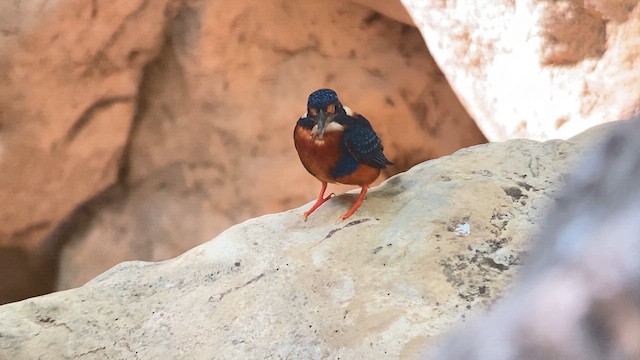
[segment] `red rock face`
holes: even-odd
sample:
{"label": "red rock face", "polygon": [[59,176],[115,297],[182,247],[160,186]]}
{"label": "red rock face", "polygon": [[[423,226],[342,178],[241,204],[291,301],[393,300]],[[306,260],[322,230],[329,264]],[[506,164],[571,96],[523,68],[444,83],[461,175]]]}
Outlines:
{"label": "red rock face", "polygon": [[[157,55],[161,43],[165,1],[156,1],[157,7],[142,2],[115,1],[108,5],[82,1],[65,1],[46,6],[42,1],[6,2],[1,9],[6,21],[0,48],[0,75],[3,85],[0,90],[0,205],[0,245],[8,259],[11,271],[0,270],[0,303],[51,290],[54,272],[50,265],[55,262],[56,242],[49,238],[55,228],[79,205],[116,183],[120,158],[129,137],[130,125],[137,106],[138,87],[144,65]],[[12,253],[20,254],[20,261],[15,258]]]}
{"label": "red rock face", "polygon": [[[305,109],[306,96],[319,86],[337,89],[345,103],[365,115],[375,126],[391,159],[398,165],[384,173],[384,178],[419,162],[486,141],[431,58],[417,30],[357,4],[343,2],[287,1],[208,1],[125,0],[105,2],[71,0],[49,3],[34,0],[1,5],[0,70],[3,86],[0,93],[0,205],[0,254],[20,253],[25,260],[15,261],[13,270],[0,270],[0,284],[15,283],[0,290],[0,303],[52,290],[55,264],[60,262],[59,288],[77,286],[122,260],[165,260],[209,239],[229,226],[254,216],[298,206],[316,197],[318,182],[301,167],[292,143],[292,128]],[[399,7],[391,8],[391,16],[407,18]]]}

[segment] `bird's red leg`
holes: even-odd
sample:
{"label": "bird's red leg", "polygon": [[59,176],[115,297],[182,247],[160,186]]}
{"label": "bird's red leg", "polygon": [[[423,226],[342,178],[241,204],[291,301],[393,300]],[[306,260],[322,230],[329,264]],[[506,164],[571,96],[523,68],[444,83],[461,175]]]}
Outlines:
{"label": "bird's red leg", "polygon": [[360,195],[356,201],[348,212],[341,216],[341,219],[344,220],[348,218],[360,207],[364,200],[366,194],[368,190],[368,186],[363,186],[361,189]]}
{"label": "bird's red leg", "polygon": [[308,216],[313,212],[320,206],[325,202],[334,196],[335,194],[331,193],[327,197],[323,197],[327,187],[327,182],[322,182],[322,185],[321,190],[316,202],[308,211],[304,212],[303,216],[305,221],[306,221]]}

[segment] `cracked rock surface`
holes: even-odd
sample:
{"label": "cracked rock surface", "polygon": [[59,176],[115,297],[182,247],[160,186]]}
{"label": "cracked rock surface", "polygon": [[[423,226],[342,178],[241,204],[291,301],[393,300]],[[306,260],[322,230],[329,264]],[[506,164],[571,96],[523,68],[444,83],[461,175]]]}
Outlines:
{"label": "cracked rock surface", "polygon": [[436,336],[472,315],[485,310],[506,291],[525,258],[540,215],[562,181],[562,175],[582,145],[568,141],[512,140],[467,148],[440,159],[421,163],[407,172],[394,176],[370,191],[364,204],[348,222],[337,219],[357,196],[354,192],[331,199],[304,222],[300,216],[310,204],[287,212],[259,217],[232,227],[214,239],[166,262],[125,262],[100,275],[82,287],[6,305],[0,307],[0,359],[31,359],[46,355],[53,359],[141,358],[230,359],[275,357],[309,359],[338,358],[352,359],[417,358]]}
{"label": "cracked rock surface", "polygon": [[607,137],[589,149],[574,169],[541,223],[535,246],[510,294],[493,307],[490,313],[477,319],[463,329],[446,337],[426,359],[447,360],[581,359],[588,360],[611,359],[640,359],[640,242],[637,237],[640,232],[640,185],[637,180],[640,175],[640,115],[623,122],[618,122],[608,130]]}

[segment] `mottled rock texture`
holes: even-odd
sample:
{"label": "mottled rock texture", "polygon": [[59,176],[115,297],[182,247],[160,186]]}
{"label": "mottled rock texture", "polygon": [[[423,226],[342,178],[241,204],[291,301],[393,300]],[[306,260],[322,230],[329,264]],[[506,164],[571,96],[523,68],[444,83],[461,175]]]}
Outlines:
{"label": "mottled rock texture", "polygon": [[504,299],[489,316],[480,319],[463,331],[453,334],[435,357],[437,359],[455,360],[578,359],[593,360],[602,359],[640,359],[640,275],[640,185],[637,180],[640,176],[640,115],[634,119],[611,128],[609,137],[591,152],[569,180],[566,188],[556,200],[542,226],[537,245],[512,295]]}
{"label": "mottled rock texture", "polygon": [[485,310],[506,291],[525,258],[541,212],[552,198],[569,161],[582,150],[579,144],[566,141],[535,142],[527,139],[471,147],[437,160],[425,162],[371,190],[365,203],[349,221],[337,220],[356,197],[355,191],[330,200],[304,222],[301,214],[310,204],[288,212],[260,217],[230,228],[214,239],[172,260],[157,263],[131,262],[120,264],[82,287],[0,306],[0,358],[100,359],[104,358],[239,359],[289,358],[294,359],[354,359],[419,358],[434,338],[468,316]]}
{"label": "mottled rock texture", "polygon": [[36,1],[19,1],[3,2],[1,14],[4,21],[0,41],[0,122],[0,256],[0,303],[51,290],[58,243],[50,237],[53,231],[79,205],[117,183],[126,145],[130,136],[132,120],[138,107],[139,87],[147,63],[157,56],[164,41],[164,30],[166,1],[134,1],[124,0],[107,2],[71,0],[58,2]]}
{"label": "mottled rock texture", "polygon": [[627,117],[640,107],[640,7],[637,0],[562,0],[558,1],[536,0],[493,0],[471,1],[402,0],[425,39],[434,58],[458,95],[487,137],[493,141],[522,137],[538,140],[569,137],[598,124]]}
{"label": "mottled rock texture", "polygon": [[[24,0],[0,3],[0,203],[0,303],[52,290],[57,262],[61,270],[57,288],[75,287],[122,260],[159,260],[169,258],[207,240],[233,224],[261,214],[282,211],[314,198],[319,185],[300,165],[292,145],[292,129],[297,117],[305,111],[306,95],[318,87],[330,86],[338,90],[345,103],[365,114],[374,123],[396,165],[384,177],[418,163],[485,140],[448,85],[415,28],[389,18],[361,4],[339,1],[237,1],[171,0],[64,1]],[[371,7],[405,22],[410,21],[400,7],[371,0]]]}

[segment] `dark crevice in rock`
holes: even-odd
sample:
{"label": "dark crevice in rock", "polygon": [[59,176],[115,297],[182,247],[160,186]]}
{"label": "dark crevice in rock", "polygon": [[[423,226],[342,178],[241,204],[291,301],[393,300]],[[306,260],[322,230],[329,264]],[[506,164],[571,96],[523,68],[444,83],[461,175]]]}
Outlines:
{"label": "dark crevice in rock", "polygon": [[[0,263],[2,267],[2,271],[0,271],[0,282],[3,288],[0,294],[0,305],[29,297],[41,295],[50,292],[52,289],[50,275],[46,266],[50,261],[30,252],[22,248],[15,247],[11,248],[4,247],[0,253]],[[44,261],[45,265],[41,265]]]}
{"label": "dark crevice in rock", "polygon": [[225,296],[233,292],[243,288],[262,279],[265,275],[265,273],[262,273],[251,279],[242,285],[229,289],[224,292],[219,294],[217,301],[221,301]]}
{"label": "dark crevice in rock", "polygon": [[510,188],[505,188],[503,189],[506,195],[510,196],[514,201],[517,201],[523,196],[522,191],[520,188],[516,187],[508,187]]}
{"label": "dark crevice in rock", "polygon": [[168,28],[171,35],[172,44],[181,52],[187,52],[196,47],[200,41],[200,37],[202,25],[202,21],[201,16],[202,10],[197,9],[186,4],[182,4]]}
{"label": "dark crevice in rock", "polygon": [[348,223],[342,227],[334,229],[331,230],[319,243],[327,239],[332,237],[334,234],[343,229],[362,223],[372,220],[369,218],[362,218],[364,219],[355,220]]}
{"label": "dark crevice in rock", "polygon": [[[94,56],[90,60],[84,73],[86,75],[90,74],[96,70],[103,74],[107,74],[117,69],[114,63],[108,60],[108,52],[120,39],[126,32],[127,27],[146,9],[150,2],[149,0],[145,0],[138,4],[140,5],[125,17],[99,51],[96,52]],[[96,17],[99,11],[98,6],[92,6],[91,14]]]}
{"label": "dark crevice in rock", "polygon": [[51,280],[50,291],[54,290],[57,279],[59,263],[59,258],[64,246],[76,235],[86,231],[95,217],[106,204],[112,203],[123,197],[125,190],[118,184],[114,184],[78,206],[65,218],[48,237],[44,243],[48,247],[47,252],[54,255],[54,260],[51,265],[51,273],[55,274]]}
{"label": "dark crevice in rock", "polygon": [[501,271],[509,270],[510,267],[506,265],[497,263],[495,260],[489,257],[484,257],[483,260],[483,264],[484,264],[490,267],[498,270]]}
{"label": "dark crevice in rock", "polygon": [[97,111],[118,102],[129,101],[136,102],[127,140],[118,161],[118,169],[117,182],[103,190],[75,208],[55,229],[44,242],[46,248],[42,252],[50,255],[46,263],[47,271],[50,275],[43,293],[54,291],[58,274],[60,257],[63,249],[70,241],[89,229],[93,220],[106,206],[119,203],[130,193],[131,189],[128,179],[130,168],[130,156],[132,149],[132,143],[150,101],[148,86],[150,77],[159,75],[153,70],[162,59],[171,49],[171,43],[167,38],[157,56],[153,59],[143,68],[137,98],[131,96],[110,98],[95,104],[76,122],[75,126],[67,135],[67,139],[73,139],[86,125]]}
{"label": "dark crevice in rock", "polygon": [[116,96],[100,99],[87,108],[73,124],[67,132],[65,137],[65,141],[67,144],[72,142],[83,129],[89,124],[91,120],[95,118],[96,113],[102,110],[107,109],[113,105],[120,103],[126,103],[134,100],[134,98],[130,96]]}
{"label": "dark crevice in rock", "polygon": [[[141,128],[142,123],[149,111],[157,92],[158,84],[164,82],[163,74],[168,72],[165,68],[172,67],[174,71],[176,68],[181,75],[182,71],[175,52],[174,42],[171,36],[167,35],[158,56],[145,67],[138,91],[138,99],[135,113],[133,117],[129,133],[128,139],[125,145],[120,163],[118,174],[118,182],[127,188],[131,187],[131,180],[130,176],[131,166],[131,154],[135,145],[135,141]],[[170,115],[170,111],[165,112]]]}
{"label": "dark crevice in rock", "polygon": [[539,190],[535,188],[531,185],[527,183],[522,181],[520,181],[516,182],[518,186],[519,186],[523,188],[527,191],[534,189],[533,190],[533,191],[537,191]]}

